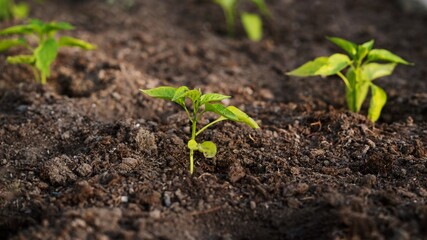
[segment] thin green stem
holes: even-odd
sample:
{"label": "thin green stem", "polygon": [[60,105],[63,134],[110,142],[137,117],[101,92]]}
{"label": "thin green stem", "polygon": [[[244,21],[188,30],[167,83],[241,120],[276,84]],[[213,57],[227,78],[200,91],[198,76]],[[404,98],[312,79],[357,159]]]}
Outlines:
{"label": "thin green stem", "polygon": [[[192,129],[191,140],[195,140],[196,136],[197,120],[197,115],[195,112],[194,117],[192,120]],[[190,173],[192,176],[194,169],[194,150],[190,149]]]}
{"label": "thin green stem", "polygon": [[349,80],[340,72],[338,72],[337,75],[343,80],[345,84],[348,89],[352,89],[352,85],[351,87]]}
{"label": "thin green stem", "polygon": [[209,127],[216,123],[220,122],[221,121],[226,120],[226,118],[221,117],[212,122],[206,125],[195,134],[195,136],[199,136],[198,135]]}

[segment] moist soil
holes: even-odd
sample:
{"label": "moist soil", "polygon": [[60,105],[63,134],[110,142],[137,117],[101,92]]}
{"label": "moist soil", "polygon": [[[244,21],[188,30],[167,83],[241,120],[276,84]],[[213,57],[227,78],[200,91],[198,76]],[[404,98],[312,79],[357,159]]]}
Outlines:
{"label": "moist soil", "polygon": [[[45,20],[60,20],[72,23],[77,29],[70,34],[97,44],[97,50],[89,52],[73,49],[61,49],[47,86],[34,84],[32,73],[25,66],[7,65],[5,61],[8,54],[17,54],[21,50],[11,50],[0,55],[0,239],[427,239],[427,66],[427,16],[404,13],[395,2],[384,0],[334,0],[316,1],[268,0],[274,18],[265,22],[266,33],[263,41],[256,44],[245,39],[242,27],[238,24],[236,38],[226,37],[223,12],[209,1],[183,0],[140,0],[129,7],[119,1],[112,5],[104,1],[47,1],[42,5],[33,3],[31,16]],[[328,55],[339,50],[327,41],[324,36],[338,36],[360,42],[375,38],[377,47],[388,49],[416,64],[412,66],[398,66],[394,75],[375,81],[388,92],[388,101],[378,122],[374,125],[365,117],[367,105],[359,115],[345,109],[343,82],[336,78],[291,78],[286,72],[317,56]],[[189,175],[187,142],[191,131],[185,113],[174,104],[144,96],[139,90],[162,85],[187,86],[234,96],[226,103],[238,106],[259,122],[261,129],[256,131],[235,122],[223,122],[205,131],[198,139],[215,141],[219,153],[212,160],[196,154],[195,174]],[[214,120],[216,116],[206,115],[201,124]],[[19,22],[1,22],[2,28]]]}

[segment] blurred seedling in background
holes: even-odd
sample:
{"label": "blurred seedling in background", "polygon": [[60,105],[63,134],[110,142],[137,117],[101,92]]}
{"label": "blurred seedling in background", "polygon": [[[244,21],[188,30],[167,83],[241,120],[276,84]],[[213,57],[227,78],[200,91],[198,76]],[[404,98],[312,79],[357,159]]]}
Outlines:
{"label": "blurred seedling in background", "polygon": [[0,0],[0,21],[6,20],[17,19],[22,19],[28,17],[29,7],[27,4],[23,3],[15,3],[15,1],[11,0]]}
{"label": "blurred seedling in background", "polygon": [[[258,124],[244,112],[233,106],[225,106],[219,102],[222,100],[230,98],[230,96],[214,93],[202,94],[200,90],[196,89],[190,90],[188,87],[184,86],[177,88],[166,86],[160,87],[141,91],[147,95],[153,97],[168,100],[176,103],[184,109],[191,123],[191,139],[189,140],[187,145],[190,150],[190,174],[192,174],[194,169],[194,152],[197,151],[203,153],[206,158],[214,158],[217,152],[217,146],[211,141],[205,141],[199,144],[196,140],[196,137],[209,127],[217,123],[225,120],[229,120],[237,122],[242,122],[255,129],[259,128]],[[205,125],[201,129],[197,130],[197,125],[202,116],[205,112],[210,112],[220,115],[217,119]],[[190,104],[190,108],[186,107]]]}
{"label": "blurred seedling in background", "polygon": [[296,69],[286,74],[299,77],[316,76],[324,76],[338,75],[344,81],[346,88],[346,100],[349,110],[355,112],[359,112],[370,88],[371,96],[368,113],[368,118],[373,122],[377,121],[380,116],[383,107],[387,100],[387,96],[384,90],[375,84],[372,80],[391,75],[397,64],[411,65],[407,61],[385,49],[374,49],[374,39],[359,45],[344,39],[336,37],[328,37],[328,40],[344,50],[348,55],[336,53],[328,57],[320,57],[308,62]]}
{"label": "blurred seedling in background", "polygon": [[255,4],[260,14],[245,12],[240,12],[238,9],[238,3],[242,1],[239,0],[212,0],[222,8],[225,16],[226,24],[227,28],[227,32],[230,37],[234,37],[237,18],[240,17],[243,26],[249,39],[253,41],[261,41],[263,33],[262,19],[261,15],[271,19],[272,15],[266,4],[263,0],[245,0],[251,2]]}
{"label": "blurred seedling in background", "polygon": [[65,22],[50,22],[46,23],[34,18],[27,25],[18,25],[7,28],[0,31],[0,35],[16,35],[18,37],[0,40],[0,52],[13,47],[23,47],[28,50],[31,54],[27,55],[19,55],[7,57],[7,62],[11,64],[23,64],[28,65],[32,68],[36,82],[41,83],[42,85],[46,84],[47,79],[50,75],[51,65],[56,59],[59,48],[68,46],[69,47],[78,47],[82,49],[89,50],[95,49],[95,46],[85,41],[68,36],[62,36],[56,39],[56,32],[63,30],[71,30],[75,28],[70,24]]}

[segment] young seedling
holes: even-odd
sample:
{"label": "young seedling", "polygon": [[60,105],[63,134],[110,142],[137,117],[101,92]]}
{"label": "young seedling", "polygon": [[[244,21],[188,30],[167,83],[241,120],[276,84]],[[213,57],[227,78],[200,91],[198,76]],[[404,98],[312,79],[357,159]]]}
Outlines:
{"label": "young seedling", "polygon": [[[242,12],[240,15],[241,21],[249,39],[253,41],[260,41],[262,37],[262,19],[260,15],[254,13]],[[239,0],[215,0],[213,1],[223,9],[226,21],[227,31],[228,35],[232,38],[235,34],[235,25],[236,19],[239,14],[237,7]],[[249,0],[255,4],[261,14],[266,17],[271,18],[271,14],[267,6],[263,0]]]}
{"label": "young seedling", "polygon": [[21,3],[17,4],[12,0],[0,0],[0,20],[15,19],[20,19],[25,18],[28,16],[29,8],[27,4]]}
{"label": "young seedling", "polygon": [[[348,55],[341,54],[337,53],[327,57],[320,57],[308,62],[296,69],[286,74],[299,77],[316,76],[325,76],[338,75],[344,81],[346,89],[346,100],[349,110],[355,112],[359,112],[365,99],[366,99],[369,89],[371,90],[371,98],[368,113],[368,118],[373,122],[377,121],[380,116],[383,107],[387,100],[387,95],[383,89],[373,83],[373,80],[386,76],[391,75],[397,64],[411,65],[407,61],[385,49],[374,49],[374,39],[359,45],[344,39],[336,37],[328,37],[327,39],[345,51]],[[344,75],[345,68],[347,69]]]}
{"label": "young seedling", "polygon": [[[166,86],[140,91],[151,97],[159,98],[175,102],[184,109],[191,123],[191,139],[189,140],[187,145],[190,150],[190,174],[192,174],[194,169],[194,152],[197,151],[203,153],[206,158],[213,158],[217,152],[217,146],[211,141],[205,141],[199,144],[196,140],[197,136],[209,127],[217,123],[225,120],[229,120],[237,122],[242,122],[255,129],[259,128],[258,124],[244,112],[233,106],[226,107],[218,102],[231,97],[225,95],[214,93],[203,94],[200,90],[196,89],[190,90],[188,87],[184,86],[177,88]],[[217,119],[207,124],[197,131],[197,125],[202,116],[205,112],[210,112],[220,115]],[[191,107],[187,108],[187,103],[191,103]]]}
{"label": "young seedling", "polygon": [[[50,75],[51,64],[55,61],[59,48],[64,46],[77,47],[87,50],[91,50],[95,49],[95,46],[82,40],[68,36],[55,37],[56,33],[61,30],[71,30],[75,28],[70,24],[65,22],[50,22],[46,23],[36,19],[32,19],[27,25],[18,25],[7,28],[0,31],[0,35],[17,35],[19,37],[0,40],[0,52],[16,46],[22,46],[32,53],[28,55],[19,55],[7,57],[7,62],[11,64],[24,64],[29,65],[32,69],[37,83],[46,84],[46,80]],[[35,46],[31,46],[32,41],[31,37],[35,39]]]}

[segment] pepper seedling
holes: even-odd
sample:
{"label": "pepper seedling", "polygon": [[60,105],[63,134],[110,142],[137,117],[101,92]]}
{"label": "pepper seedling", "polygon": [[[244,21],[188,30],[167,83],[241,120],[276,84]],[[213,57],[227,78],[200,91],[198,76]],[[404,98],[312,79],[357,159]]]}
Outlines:
{"label": "pepper seedling", "polygon": [[[349,110],[355,112],[359,112],[370,88],[371,96],[368,113],[368,118],[373,122],[377,121],[387,100],[386,92],[380,87],[373,83],[373,80],[390,75],[392,74],[397,64],[411,65],[412,64],[391,52],[384,49],[374,49],[374,39],[359,45],[344,39],[336,37],[328,37],[327,39],[345,51],[348,55],[337,53],[327,57],[319,57],[306,63],[294,70],[286,74],[299,77],[316,76],[324,76],[338,75],[344,81],[346,89],[346,100]],[[347,69],[344,76],[343,71]]]}
{"label": "pepper seedling", "polygon": [[27,4],[21,3],[16,3],[12,0],[0,0],[0,20],[15,19],[22,19],[27,17],[28,16],[29,8]]}
{"label": "pepper seedling", "polygon": [[[259,128],[258,124],[244,112],[234,106],[225,106],[219,102],[222,100],[230,98],[230,96],[214,93],[203,94],[199,89],[190,90],[187,86],[182,86],[177,88],[168,86],[161,86],[161,87],[145,90],[141,89],[142,92],[147,95],[153,97],[168,100],[176,103],[182,107],[185,111],[191,124],[191,138],[188,142],[187,145],[190,150],[190,174],[192,174],[194,169],[194,152],[197,151],[201,152],[207,158],[213,158],[217,152],[217,146],[211,141],[205,141],[199,144],[196,140],[196,137],[209,127],[221,121],[228,120],[244,123],[254,129]],[[197,131],[197,125],[202,116],[205,112],[210,112],[220,115],[217,119],[207,124]],[[189,109],[186,102],[191,103],[191,107]]]}
{"label": "pepper seedling", "polygon": [[[241,21],[244,28],[249,39],[253,41],[260,41],[262,37],[262,19],[260,15],[255,13],[242,12],[240,15]],[[213,0],[216,4],[220,6],[223,10],[225,17],[227,29],[227,32],[230,37],[233,37],[235,33],[235,27],[236,19],[239,14],[237,7],[239,0]],[[249,0],[255,4],[261,14],[266,17],[271,18],[271,13],[268,8],[264,0]]]}
{"label": "pepper seedling", "polygon": [[[28,55],[19,55],[7,57],[7,62],[11,64],[24,64],[28,65],[32,68],[36,81],[43,85],[46,84],[46,80],[50,75],[51,64],[55,61],[59,48],[67,46],[72,47],[78,47],[87,50],[92,50],[96,48],[94,45],[82,40],[68,36],[63,36],[56,38],[56,33],[61,30],[71,30],[75,28],[70,24],[65,22],[50,22],[46,23],[36,19],[32,19],[27,25],[17,25],[1,30],[0,35],[17,35],[19,37],[0,40],[0,52],[13,47],[21,46],[29,50],[32,54]],[[33,41],[30,40],[35,37],[35,46],[30,45]]]}

